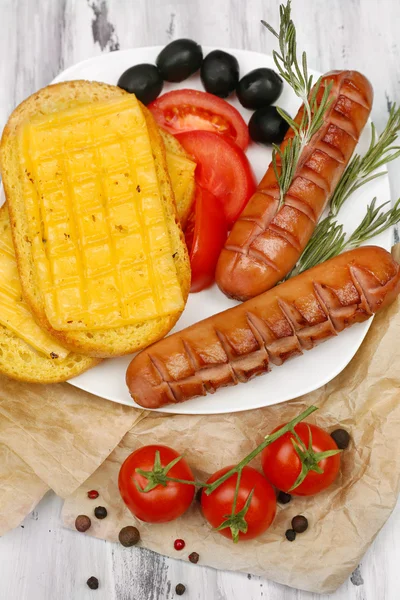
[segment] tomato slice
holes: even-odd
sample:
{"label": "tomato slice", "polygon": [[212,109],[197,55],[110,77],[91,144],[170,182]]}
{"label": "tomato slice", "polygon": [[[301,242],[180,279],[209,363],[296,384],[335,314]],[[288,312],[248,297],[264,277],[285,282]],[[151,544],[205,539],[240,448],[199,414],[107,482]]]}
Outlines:
{"label": "tomato slice", "polygon": [[223,210],[217,198],[206,189],[196,186],[195,204],[187,223],[185,236],[190,258],[192,274],[191,292],[198,292],[210,286],[213,282],[217,260],[227,237],[227,226]]}
{"label": "tomato slice", "polygon": [[167,92],[148,105],[157,123],[172,134],[196,130],[204,130],[217,133],[232,140],[245,151],[249,143],[249,134],[247,125],[238,111],[226,101],[210,93],[189,89],[183,89]]}
{"label": "tomato slice", "polygon": [[197,164],[195,173],[197,184],[206,189],[219,199],[223,207],[228,227],[229,229],[239,216],[256,188],[255,178],[248,160],[244,152],[234,143],[229,139],[208,131],[194,131],[181,133],[176,136],[188,154],[192,155]]}

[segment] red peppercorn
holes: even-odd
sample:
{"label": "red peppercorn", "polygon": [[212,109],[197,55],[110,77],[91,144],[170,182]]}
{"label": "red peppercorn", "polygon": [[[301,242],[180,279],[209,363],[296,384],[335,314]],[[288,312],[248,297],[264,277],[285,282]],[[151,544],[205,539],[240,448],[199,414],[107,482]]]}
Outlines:
{"label": "red peppercorn", "polygon": [[179,551],[184,549],[185,545],[185,541],[182,539],[176,539],[174,542],[174,548]]}
{"label": "red peppercorn", "polygon": [[89,499],[97,499],[99,496],[99,492],[95,490],[91,490],[87,492],[87,494]]}

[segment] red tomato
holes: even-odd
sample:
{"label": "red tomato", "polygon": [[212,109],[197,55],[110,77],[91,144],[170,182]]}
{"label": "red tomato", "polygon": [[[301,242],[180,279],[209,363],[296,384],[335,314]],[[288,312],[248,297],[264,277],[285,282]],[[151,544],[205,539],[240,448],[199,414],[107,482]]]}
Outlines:
{"label": "red tomato", "polygon": [[247,125],[238,111],[226,101],[210,93],[188,89],[167,92],[148,105],[157,123],[172,134],[196,130],[204,130],[214,132],[231,139],[241,148],[245,150],[249,143],[249,134]]}
{"label": "red tomato", "polygon": [[[150,445],[137,449],[125,460],[120,469],[118,485],[123,500],[132,513],[139,519],[146,522],[156,523],[167,522],[175,519],[182,515],[189,507],[193,499],[195,492],[195,485],[177,483],[168,481],[165,486],[159,484],[148,492],[142,492],[137,489],[135,482],[144,490],[149,481],[135,470],[140,469],[151,472],[155,463],[156,451],[160,454],[161,467],[165,467],[179,455],[174,449],[161,445]],[[166,474],[170,477],[194,481],[192,472],[185,459],[181,458]]]}
{"label": "red tomato", "polygon": [[226,240],[227,236],[227,227],[225,217],[221,206],[218,200],[208,191],[197,185],[194,208],[188,219],[185,233],[186,243],[188,247],[192,272],[191,281],[191,292],[198,292],[208,287],[213,283],[215,270],[219,255]]}
{"label": "red tomato", "polygon": [[[306,496],[315,494],[330,486],[337,477],[340,467],[340,453],[317,462],[323,473],[318,473],[312,470],[309,471],[304,480],[299,486],[291,490],[301,471],[302,465],[300,458],[290,439],[296,439],[291,432],[285,434],[264,449],[261,457],[264,474],[271,483],[280,490],[286,492],[290,491],[291,495]],[[336,443],[329,434],[317,426],[302,422],[295,426],[295,431],[308,449],[310,432],[312,437],[312,450],[317,453],[334,450],[338,450]],[[281,425],[274,430],[274,432],[283,426]]]}
{"label": "red tomato", "polygon": [[[253,495],[247,512],[244,517],[248,528],[246,533],[239,531],[239,540],[253,539],[266,531],[273,521],[276,511],[276,500],[275,493],[272,487],[264,477],[252,467],[246,466],[242,471],[235,513],[236,514],[243,509],[250,493],[254,489]],[[208,496],[204,489],[201,495],[201,504],[204,516],[211,525],[215,528],[221,525],[232,512],[233,503],[237,479],[237,474],[230,477]],[[208,479],[207,483],[213,483],[233,467],[226,467],[215,473]],[[226,537],[232,539],[232,533],[229,527],[218,531]]]}
{"label": "red tomato", "polygon": [[188,154],[192,155],[197,164],[195,173],[196,183],[216,196],[220,201],[224,210],[228,228],[235,222],[255,190],[256,186],[255,179],[249,161],[244,153],[238,146],[228,139],[208,131],[195,131],[178,134],[176,137]]}

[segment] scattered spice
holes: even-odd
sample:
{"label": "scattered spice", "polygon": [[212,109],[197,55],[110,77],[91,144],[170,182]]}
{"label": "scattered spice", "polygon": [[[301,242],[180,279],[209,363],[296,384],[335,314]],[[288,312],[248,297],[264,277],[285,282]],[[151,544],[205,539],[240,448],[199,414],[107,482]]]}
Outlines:
{"label": "scattered spice", "polygon": [[292,529],[288,529],[285,533],[287,540],[291,542],[295,540],[296,536],[296,532]]}
{"label": "scattered spice", "polygon": [[52,359],[56,359],[60,356],[54,352],[52,352],[51,351],[50,356]]}
{"label": "scattered spice", "polygon": [[185,546],[185,543],[183,539],[176,539],[174,542],[174,549],[178,551],[183,550]]}
{"label": "scattered spice", "polygon": [[[176,251],[174,254],[173,252],[172,258],[175,258],[178,253]],[[201,488],[200,489],[201,491]]]}
{"label": "scattered spice", "polygon": [[338,447],[338,448],[343,450],[347,448],[350,442],[350,436],[348,432],[346,430],[342,429],[337,429],[330,434],[336,443]]}
{"label": "scattered spice", "polygon": [[136,190],[139,194],[141,191],[140,185],[137,185]]}
{"label": "scattered spice", "polygon": [[197,564],[199,560],[199,554],[196,552],[192,552],[188,557],[190,562],[194,564]]}
{"label": "scattered spice", "polygon": [[178,596],[182,596],[185,592],[186,589],[184,584],[180,583],[179,582],[176,586],[175,591]]}
{"label": "scattered spice", "polygon": [[308,522],[307,518],[302,515],[297,515],[292,519],[291,523],[293,530],[297,533],[302,533],[307,530],[308,526]]}
{"label": "scattered spice", "polygon": [[99,582],[97,578],[93,576],[87,580],[87,584],[90,589],[94,590],[98,589],[99,585]]}
{"label": "scattered spice", "polygon": [[131,547],[137,544],[140,539],[140,535],[139,531],[136,527],[132,526],[127,526],[122,528],[119,534],[119,540],[121,544],[125,547]]}
{"label": "scattered spice", "polygon": [[288,493],[281,491],[280,490],[277,497],[277,501],[281,504],[286,504],[290,502],[292,498],[292,496]]}
{"label": "scattered spice", "polygon": [[84,532],[88,530],[91,526],[91,519],[86,515],[80,515],[76,518],[75,523],[75,528],[80,532]]}
{"label": "scattered spice", "polygon": [[97,499],[99,496],[99,492],[96,490],[91,490],[87,492],[87,495],[89,499]]}
{"label": "scattered spice", "polygon": [[108,513],[106,508],[102,506],[99,506],[95,508],[94,513],[97,519],[102,519],[106,518]]}

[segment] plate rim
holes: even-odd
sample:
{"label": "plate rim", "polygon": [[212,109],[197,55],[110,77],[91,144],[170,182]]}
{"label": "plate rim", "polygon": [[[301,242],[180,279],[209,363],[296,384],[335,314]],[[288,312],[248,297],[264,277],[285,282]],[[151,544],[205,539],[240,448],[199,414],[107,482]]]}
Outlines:
{"label": "plate rim", "polygon": [[[361,339],[352,357],[348,361],[347,359],[316,385],[315,383],[305,387],[299,395],[293,397],[291,392],[287,393],[289,397],[260,406],[246,406],[230,408],[226,410],[217,409],[215,410],[209,409],[205,412],[198,412],[198,410],[190,410],[190,404],[180,403],[177,411],[174,404],[165,406],[161,409],[145,409],[153,412],[157,412],[171,414],[191,414],[204,415],[233,413],[256,409],[283,403],[295,399],[319,389],[331,381],[340,374],[353,359],[363,343],[366,336],[372,324],[374,318],[374,314],[369,320],[354,326],[364,329]],[[129,48],[125,48],[104,54],[98,54],[79,61],[63,70],[54,77],[50,83],[50,85],[59,83],[63,81],[76,69],[106,59],[116,60],[115,56],[127,55],[136,51],[161,51],[166,45],[156,45],[138,46]],[[253,55],[271,60],[274,60],[271,54],[240,48],[218,46],[219,49],[245,55]],[[100,396],[105,400],[126,406],[143,410],[144,408],[134,402],[133,398],[131,404],[125,401],[117,400],[108,394]],[[93,395],[98,396],[89,386],[79,382],[78,378],[72,378],[68,383]],[[202,45],[203,51],[208,52],[217,48],[216,46]],[[308,69],[315,77],[319,77],[322,73],[314,69]],[[387,173],[382,179],[386,181],[390,189],[390,181]],[[371,123],[370,116],[367,123]],[[182,411],[182,406],[186,407]]]}

